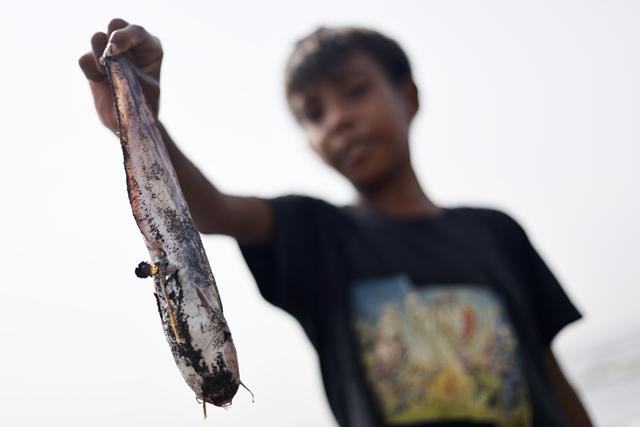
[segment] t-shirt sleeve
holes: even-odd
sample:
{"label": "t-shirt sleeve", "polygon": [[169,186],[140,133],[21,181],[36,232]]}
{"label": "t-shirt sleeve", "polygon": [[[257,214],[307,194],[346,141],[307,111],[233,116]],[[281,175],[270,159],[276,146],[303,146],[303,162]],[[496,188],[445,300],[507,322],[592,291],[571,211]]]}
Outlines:
{"label": "t-shirt sleeve", "polygon": [[555,276],[532,244],[526,233],[517,221],[506,214],[501,213],[503,223],[501,227],[506,234],[507,250],[512,258],[514,263],[520,271],[523,280],[527,287],[526,291],[530,298],[534,316],[544,344],[550,345],[554,337],[567,325],[581,318],[581,314],[570,299]]}
{"label": "t-shirt sleeve", "polygon": [[324,218],[330,205],[319,200],[302,196],[290,195],[267,200],[272,208],[274,229],[270,241],[257,245],[239,244],[240,249],[263,297],[269,302],[283,309],[301,320],[311,312],[311,307],[318,285],[318,266],[321,262],[321,233],[326,227]]}

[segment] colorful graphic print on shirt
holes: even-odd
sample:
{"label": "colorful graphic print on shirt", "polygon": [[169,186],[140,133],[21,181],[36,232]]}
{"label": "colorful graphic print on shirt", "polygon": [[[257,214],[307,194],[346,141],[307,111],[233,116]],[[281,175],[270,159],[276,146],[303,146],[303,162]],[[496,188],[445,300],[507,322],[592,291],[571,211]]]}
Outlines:
{"label": "colorful graphic print on shirt", "polygon": [[467,421],[490,423],[505,427],[530,425],[530,408],[525,381],[518,360],[518,344],[504,307],[498,295],[486,287],[470,285],[444,285],[414,286],[405,275],[356,282],[352,289],[353,321],[367,377],[387,423],[394,424],[425,422]]}

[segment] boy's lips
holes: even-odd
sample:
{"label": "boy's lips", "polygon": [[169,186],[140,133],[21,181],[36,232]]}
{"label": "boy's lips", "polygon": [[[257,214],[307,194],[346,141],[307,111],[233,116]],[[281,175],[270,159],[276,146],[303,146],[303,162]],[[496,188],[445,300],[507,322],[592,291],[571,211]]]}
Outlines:
{"label": "boy's lips", "polygon": [[350,147],[346,152],[344,162],[345,166],[354,166],[364,160],[368,154],[369,149],[368,144],[357,144]]}
{"label": "boy's lips", "polygon": [[339,164],[345,167],[352,167],[363,161],[367,156],[369,152],[371,143],[369,139],[361,138],[357,139],[352,139],[346,142],[344,148],[339,153],[338,158]]}

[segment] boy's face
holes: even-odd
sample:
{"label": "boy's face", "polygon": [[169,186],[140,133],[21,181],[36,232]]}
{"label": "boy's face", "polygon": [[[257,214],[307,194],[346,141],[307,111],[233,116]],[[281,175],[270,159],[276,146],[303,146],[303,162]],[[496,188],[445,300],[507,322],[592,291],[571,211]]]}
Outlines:
{"label": "boy's face", "polygon": [[312,147],[326,163],[343,175],[359,190],[365,190],[378,185],[400,168],[409,166],[408,134],[411,121],[418,108],[417,93],[412,81],[397,85],[391,82],[380,65],[368,55],[363,53],[355,53],[346,57],[331,78],[312,85],[307,89],[290,95],[289,100],[293,112],[308,138]]}

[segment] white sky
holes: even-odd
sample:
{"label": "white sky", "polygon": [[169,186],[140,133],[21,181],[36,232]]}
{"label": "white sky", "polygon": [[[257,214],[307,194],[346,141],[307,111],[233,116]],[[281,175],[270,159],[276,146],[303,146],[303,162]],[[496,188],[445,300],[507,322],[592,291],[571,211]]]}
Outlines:
{"label": "white sky", "polygon": [[506,210],[521,222],[586,319],[562,332],[555,347],[571,379],[579,386],[600,426],[631,425],[640,388],[640,316],[638,312],[640,265],[639,137],[640,95],[640,3],[632,1],[398,1],[341,1],[197,2],[144,1],[62,2],[11,2],[0,14],[1,66],[0,119],[4,146],[0,176],[3,197],[0,226],[3,279],[0,309],[0,425],[11,426],[234,426],[241,425],[324,426],[334,423],[322,392],[316,357],[293,318],[263,302],[233,240],[221,237],[204,238],[239,354],[242,379],[256,394],[256,403],[240,389],[230,410],[211,407],[207,422],[175,366],[159,323],[150,283],[134,278],[133,267],[148,256],[127,201],[121,153],[117,140],[99,124],[77,58],[88,49],[91,35],[117,16],[139,23],[161,38],[165,49],[161,118],[179,144],[223,191],[266,196],[295,192],[319,196],[341,204],[351,199],[350,187],[316,160],[289,116],[282,95],[282,67],[293,42],[320,24],[355,24],[371,26],[396,38],[411,56],[423,106],[412,133],[415,166],[430,196],[443,205],[484,205]]}

